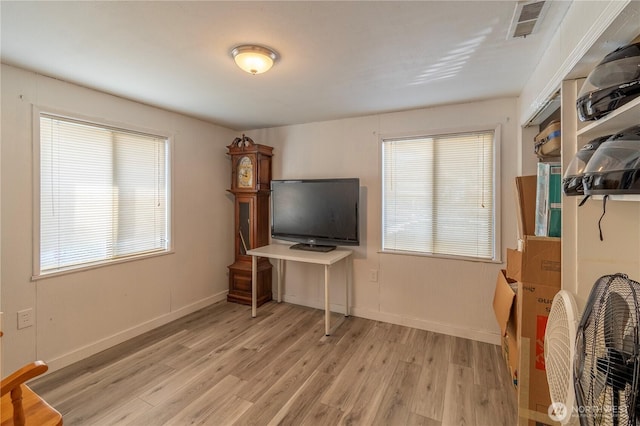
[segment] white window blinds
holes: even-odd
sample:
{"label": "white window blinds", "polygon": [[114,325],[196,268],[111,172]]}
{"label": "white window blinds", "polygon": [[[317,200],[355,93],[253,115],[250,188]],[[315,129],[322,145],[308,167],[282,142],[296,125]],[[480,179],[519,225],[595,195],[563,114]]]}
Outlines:
{"label": "white window blinds", "polygon": [[40,119],[40,273],[47,273],[104,262],[129,256],[168,250],[167,168],[168,142],[166,138],[120,130],[43,114]]}
{"label": "white window blinds", "polygon": [[382,141],[383,175],[383,250],[467,257],[490,260],[495,258],[495,231],[494,162],[495,131],[489,131],[396,139],[386,139]]}

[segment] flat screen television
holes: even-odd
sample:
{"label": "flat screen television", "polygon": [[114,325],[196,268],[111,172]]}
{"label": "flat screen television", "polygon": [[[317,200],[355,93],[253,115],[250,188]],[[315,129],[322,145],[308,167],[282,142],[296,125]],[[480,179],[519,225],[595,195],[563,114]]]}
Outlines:
{"label": "flat screen television", "polygon": [[271,180],[271,236],[275,239],[297,242],[292,248],[319,251],[329,251],[340,245],[359,245],[359,178],[335,178],[331,179]]}

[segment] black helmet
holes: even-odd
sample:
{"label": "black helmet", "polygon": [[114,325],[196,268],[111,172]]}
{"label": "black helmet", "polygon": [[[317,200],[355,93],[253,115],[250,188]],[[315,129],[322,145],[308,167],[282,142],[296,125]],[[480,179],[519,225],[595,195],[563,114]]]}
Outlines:
{"label": "black helmet", "polygon": [[588,76],[579,93],[577,103],[577,112],[581,121],[595,120],[600,118],[617,108],[625,104],[640,95],[640,42],[622,47],[607,55]]}
{"label": "black helmet", "polygon": [[576,196],[584,194],[583,185],[583,176],[585,168],[597,148],[605,141],[611,137],[611,135],[607,135],[592,140],[581,148],[576,154],[568,166],[562,181],[564,194],[568,196]]}
{"label": "black helmet", "polygon": [[592,156],[584,171],[583,183],[585,195],[640,194],[640,124],[621,131],[602,143]]}

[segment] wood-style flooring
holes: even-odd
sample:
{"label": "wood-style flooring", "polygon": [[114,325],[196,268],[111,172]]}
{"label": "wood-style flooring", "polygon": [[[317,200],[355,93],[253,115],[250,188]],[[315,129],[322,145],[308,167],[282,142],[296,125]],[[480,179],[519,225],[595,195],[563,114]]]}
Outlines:
{"label": "wood-style flooring", "polygon": [[497,346],[407,327],[336,314],[332,316],[332,323],[339,323],[332,336],[324,336],[323,311],[289,304],[269,303],[259,308],[257,318],[250,318],[250,307],[220,302],[32,382],[31,387],[63,414],[65,425],[181,425],[192,424],[215,425],[444,425],[511,426],[516,424],[516,396]]}

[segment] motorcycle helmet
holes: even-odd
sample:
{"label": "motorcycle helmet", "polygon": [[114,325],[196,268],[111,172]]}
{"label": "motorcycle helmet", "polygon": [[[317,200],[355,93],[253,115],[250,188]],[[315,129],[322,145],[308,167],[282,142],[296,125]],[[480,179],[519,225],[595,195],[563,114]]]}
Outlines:
{"label": "motorcycle helmet", "polygon": [[619,132],[601,144],[593,154],[584,171],[583,183],[585,195],[640,194],[640,124]]}
{"label": "motorcycle helmet", "polygon": [[611,137],[611,135],[607,135],[592,140],[581,148],[576,154],[568,166],[562,181],[564,194],[568,196],[578,196],[584,194],[583,183],[583,176],[585,168],[597,148],[605,141]]}
{"label": "motorcycle helmet", "polygon": [[581,89],[576,103],[578,115],[581,121],[596,120],[602,117],[640,95],[640,42],[622,47],[607,55],[594,69],[587,78]]}

